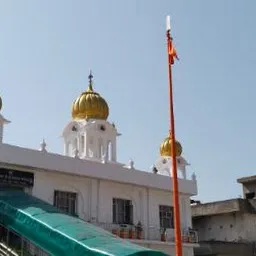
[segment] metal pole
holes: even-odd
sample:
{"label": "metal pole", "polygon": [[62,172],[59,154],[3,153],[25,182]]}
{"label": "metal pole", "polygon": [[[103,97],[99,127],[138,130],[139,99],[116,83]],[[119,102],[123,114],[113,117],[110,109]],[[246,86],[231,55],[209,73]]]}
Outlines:
{"label": "metal pole", "polygon": [[170,130],[171,148],[172,156],[171,154],[172,162],[172,170],[173,190],[173,195],[174,215],[174,219],[175,241],[175,248],[176,256],[182,256],[182,240],[181,235],[180,218],[179,197],[178,179],[177,174],[176,150],[175,143],[175,124],[174,115],[173,96],[172,75],[171,62],[170,64],[169,55],[169,49],[171,41],[170,30],[168,30],[166,34],[167,38],[167,45],[168,63],[168,67],[169,89],[169,96],[170,118]]}

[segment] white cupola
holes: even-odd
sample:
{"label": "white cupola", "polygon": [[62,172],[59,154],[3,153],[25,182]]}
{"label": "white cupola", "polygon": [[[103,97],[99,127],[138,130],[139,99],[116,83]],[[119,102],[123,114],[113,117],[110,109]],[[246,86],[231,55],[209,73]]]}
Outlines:
{"label": "white cupola", "polygon": [[[160,156],[157,160],[152,170],[154,173],[158,173],[162,175],[166,175],[169,176],[173,175],[170,172],[172,164],[172,157],[173,153],[171,147],[171,142],[170,134],[169,136],[165,138],[160,147]],[[175,141],[175,155],[177,163],[177,169],[179,170],[178,174],[181,178],[186,179],[187,177],[186,168],[189,164],[186,160],[182,155],[182,150],[183,152],[182,146],[179,141]]]}
{"label": "white cupola", "polygon": [[[9,121],[3,117],[4,116],[0,113],[0,144],[4,143],[3,142],[4,129],[4,125],[8,124],[9,123],[11,122]],[[1,112],[2,106],[2,100],[0,96],[0,110]]]}
{"label": "white cupola", "polygon": [[72,108],[72,115],[73,119],[65,128],[63,132],[64,144],[64,155],[73,157],[77,154],[79,158],[88,158],[97,160],[101,160],[113,162],[116,162],[116,140],[119,135],[114,124],[109,123],[107,120],[109,112],[109,108],[107,102],[101,97],[99,93],[95,92],[92,85],[92,79],[93,77],[90,71],[89,80],[89,85],[87,90],[81,93],[81,94],[74,102]]}

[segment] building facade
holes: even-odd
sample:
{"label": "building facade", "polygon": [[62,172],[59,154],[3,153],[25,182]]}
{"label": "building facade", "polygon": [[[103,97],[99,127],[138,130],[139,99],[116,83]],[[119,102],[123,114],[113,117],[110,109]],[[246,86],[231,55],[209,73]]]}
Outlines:
{"label": "building facade", "polygon": [[198,235],[201,248],[196,251],[202,251],[202,255],[209,255],[206,253],[216,253],[213,255],[221,255],[225,256],[231,254],[235,256],[241,256],[245,255],[252,256],[256,255],[256,234],[255,230],[256,220],[256,202],[255,198],[256,184],[256,176],[246,177],[237,180],[243,185],[243,198],[239,198],[202,204],[198,203],[192,206],[193,227],[198,231]]}
{"label": "building facade", "polygon": [[[92,77],[90,73],[88,89],[75,100],[72,107],[72,119],[63,130],[64,150],[64,155],[47,152],[47,146],[44,140],[41,144],[39,150],[29,149],[3,143],[3,128],[9,122],[0,114],[0,189],[9,190],[19,189],[56,206],[66,212],[94,224],[136,244],[166,252],[170,255],[174,255],[174,236],[172,190],[172,179],[167,171],[170,166],[170,157],[172,153],[170,149],[170,139],[168,138],[161,144],[160,155],[152,169],[152,172],[141,171],[136,169],[132,160],[126,165],[118,162],[116,146],[117,138],[120,134],[114,124],[108,121],[109,108],[107,102],[92,87]],[[196,232],[192,230],[190,197],[197,194],[197,183],[194,173],[191,178],[187,178],[186,169],[187,162],[182,155],[182,148],[179,142],[176,142],[176,151],[177,160],[180,171],[179,185],[180,193],[180,202],[184,256],[192,256],[194,247],[198,246]]]}

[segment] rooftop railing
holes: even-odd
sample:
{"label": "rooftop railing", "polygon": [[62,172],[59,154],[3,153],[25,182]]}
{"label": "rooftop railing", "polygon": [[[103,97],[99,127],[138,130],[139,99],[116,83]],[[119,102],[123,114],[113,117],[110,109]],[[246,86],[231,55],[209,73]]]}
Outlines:
{"label": "rooftop railing", "polygon": [[[174,242],[174,229],[168,229],[164,230],[158,227],[142,227],[141,229],[135,228],[137,227],[133,225],[129,225],[106,223],[93,223],[97,226],[104,229],[121,238],[127,239],[138,240],[148,240],[155,241],[170,242]],[[182,233],[182,239],[184,243],[198,243],[198,235],[196,231],[192,229],[184,229]]]}

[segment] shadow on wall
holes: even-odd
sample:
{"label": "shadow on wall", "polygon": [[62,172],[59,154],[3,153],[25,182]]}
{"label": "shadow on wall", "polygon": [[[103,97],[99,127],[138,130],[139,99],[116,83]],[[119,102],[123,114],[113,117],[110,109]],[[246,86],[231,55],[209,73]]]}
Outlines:
{"label": "shadow on wall", "polygon": [[200,242],[200,247],[196,248],[194,248],[194,252],[195,256],[247,256],[253,256],[255,255],[254,250],[255,252],[255,244],[253,243],[246,243],[232,242],[212,241],[206,241],[204,242]]}

